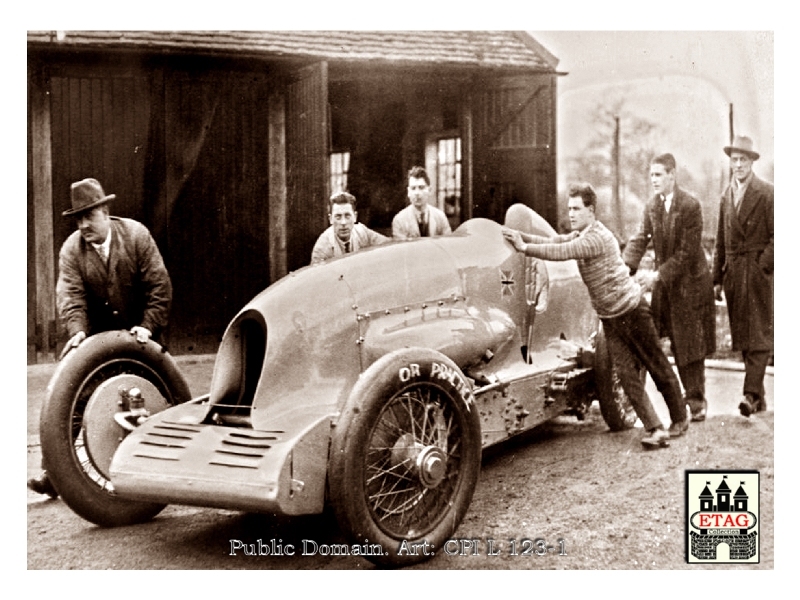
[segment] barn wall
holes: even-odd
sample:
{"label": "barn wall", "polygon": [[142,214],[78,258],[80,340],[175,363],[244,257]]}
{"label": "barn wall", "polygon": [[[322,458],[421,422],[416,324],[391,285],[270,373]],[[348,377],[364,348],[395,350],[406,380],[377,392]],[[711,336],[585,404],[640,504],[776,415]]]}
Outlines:
{"label": "barn wall", "polygon": [[215,351],[225,327],[242,306],[270,283],[269,244],[269,81],[261,76],[210,71],[199,74],[187,72],[172,73],[165,80],[165,143],[166,184],[161,203],[166,208],[165,221],[166,260],[172,276],[174,292],[169,344],[173,352],[182,353]]}
{"label": "barn wall", "polygon": [[[54,283],[57,273],[57,254],[64,240],[75,228],[74,220],[60,216],[70,205],[70,183],[88,177],[98,178],[107,193],[117,195],[110,204],[111,214],[138,219],[152,231],[174,283],[173,307],[165,341],[175,353],[215,351],[225,326],[242,305],[269,284],[269,92],[273,84],[266,73],[231,68],[202,61],[119,59],[68,60],[51,57],[38,62],[42,87],[30,86],[31,106],[45,105],[50,144],[49,153],[35,140],[42,137],[41,116],[29,118],[30,174],[38,163],[48,163],[52,184],[43,190],[36,176],[29,187],[29,361],[36,360],[36,354],[51,356],[65,339],[59,326],[57,335],[49,335],[41,307],[30,322],[31,302],[55,312]],[[32,240],[49,240],[49,269],[43,252],[31,248]]]}
{"label": "barn wall", "polygon": [[69,183],[92,176],[117,197],[111,204],[112,214],[136,218],[151,229],[173,279],[174,301],[166,343],[175,354],[214,352],[227,323],[248,300],[285,272],[308,265],[312,244],[327,225],[328,152],[343,144],[351,150],[351,189],[359,199],[361,221],[388,234],[391,217],[405,205],[405,174],[413,164],[425,164],[426,143],[445,130],[462,137],[463,157],[462,219],[481,215],[501,222],[507,205],[519,201],[533,207],[555,225],[555,76],[480,76],[436,70],[337,67],[319,63],[307,65],[232,59],[100,53],[29,54],[28,233],[28,362],[52,359],[65,337],[55,322],[54,286],[59,248],[75,225],[60,214],[69,207]]}
{"label": "barn wall", "polygon": [[544,75],[497,77],[475,86],[478,91],[473,95],[474,143],[474,170],[475,182],[473,214],[502,222],[506,209],[513,203],[523,203],[537,211],[555,228],[557,224],[555,111],[555,76]]}
{"label": "barn wall", "polygon": [[470,133],[462,124],[466,119],[462,118],[466,105],[464,99],[468,92],[467,78],[445,77],[442,72],[401,71],[388,73],[365,69],[358,73],[348,72],[346,77],[334,71],[339,77],[331,80],[330,89],[332,149],[350,151],[349,191],[357,197],[359,220],[382,233],[391,234],[391,220],[396,213],[407,205],[406,176],[412,165],[426,165],[426,144],[438,135],[460,135],[463,143]]}
{"label": "barn wall", "polygon": [[328,159],[330,148],[328,121],[328,87],[327,64],[323,62],[299,69],[290,78],[286,92],[286,165],[287,183],[286,210],[287,232],[287,266],[290,271],[308,266],[314,244],[318,236],[327,226],[327,200],[330,196]]}

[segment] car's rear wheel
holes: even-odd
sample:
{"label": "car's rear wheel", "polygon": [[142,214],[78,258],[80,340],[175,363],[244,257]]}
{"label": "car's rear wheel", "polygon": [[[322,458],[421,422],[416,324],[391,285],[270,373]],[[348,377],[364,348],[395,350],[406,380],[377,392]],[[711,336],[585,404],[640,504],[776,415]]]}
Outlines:
{"label": "car's rear wheel", "polygon": [[149,520],[163,509],[163,505],[122,499],[116,495],[109,477],[109,467],[115,451],[127,431],[115,421],[115,415],[122,410],[119,405],[123,394],[135,388],[141,391],[145,409],[151,414],[190,399],[190,391],[171,356],[154,342],[140,343],[127,331],[111,331],[89,337],[60,363],[49,384],[40,419],[40,436],[44,466],[52,483],[65,503],[80,516],[100,526],[121,526]]}
{"label": "car's rear wheel", "polygon": [[[619,377],[614,367],[608,346],[607,339],[601,324],[595,339],[595,378],[597,394],[601,415],[611,431],[620,431],[632,428],[636,422],[638,418],[628,396],[621,385]],[[644,379],[646,375],[646,371],[642,367],[640,376]]]}
{"label": "car's rear wheel", "polygon": [[440,353],[428,349],[413,348],[396,351],[378,360],[363,374],[353,389],[335,428],[332,442],[329,471],[330,500],[339,525],[351,544],[378,544],[383,552],[367,556],[376,564],[390,566],[405,566],[431,558],[453,534],[467,511],[477,482],[481,458],[480,423],[470,385],[455,363]]}

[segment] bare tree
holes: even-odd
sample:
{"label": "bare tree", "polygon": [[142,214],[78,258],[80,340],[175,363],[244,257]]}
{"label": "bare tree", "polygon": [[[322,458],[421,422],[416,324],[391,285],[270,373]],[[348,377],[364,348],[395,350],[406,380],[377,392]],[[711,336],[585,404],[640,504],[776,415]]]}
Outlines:
{"label": "bare tree", "polygon": [[623,231],[614,232],[623,239],[627,237],[628,221],[637,221],[640,215],[627,215],[630,204],[638,205],[649,196],[649,181],[648,176],[650,160],[654,157],[657,140],[661,135],[660,126],[632,112],[626,105],[625,90],[615,89],[601,98],[592,109],[590,118],[591,136],[579,156],[570,157],[567,162],[567,172],[570,180],[588,181],[597,189],[609,188],[614,185],[614,139],[616,120],[619,119],[619,166],[620,196],[624,214],[610,219],[610,224],[624,222]]}
{"label": "bare tree", "polygon": [[703,244],[709,258],[713,250],[713,242],[716,234],[720,199],[722,192],[726,185],[728,176],[726,167],[721,167],[719,161],[706,159],[701,162],[699,176],[695,176],[687,169],[678,167],[677,184],[683,189],[689,192],[699,200],[702,208],[703,222]]}

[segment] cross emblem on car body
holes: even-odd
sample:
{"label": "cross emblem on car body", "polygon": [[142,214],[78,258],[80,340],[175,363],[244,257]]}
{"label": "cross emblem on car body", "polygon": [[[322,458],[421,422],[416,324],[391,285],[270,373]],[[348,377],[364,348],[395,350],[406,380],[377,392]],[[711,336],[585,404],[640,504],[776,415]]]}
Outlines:
{"label": "cross emblem on car body", "polygon": [[515,283],[513,271],[500,270],[500,274],[501,284],[501,297],[513,296],[514,294]]}

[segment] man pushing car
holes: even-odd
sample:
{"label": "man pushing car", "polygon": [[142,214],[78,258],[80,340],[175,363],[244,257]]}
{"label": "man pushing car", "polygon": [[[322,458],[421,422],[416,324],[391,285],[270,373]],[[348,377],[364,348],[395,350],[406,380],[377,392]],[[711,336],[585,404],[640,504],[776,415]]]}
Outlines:
{"label": "man pushing car", "polygon": [[[518,251],[540,259],[558,261],[575,259],[594,308],[603,324],[614,365],[619,373],[620,381],[647,433],[641,442],[645,448],[651,449],[669,446],[670,434],[681,435],[689,426],[678,380],[662,350],[650,312],[650,308],[640,286],[631,278],[629,269],[622,260],[618,242],[611,232],[595,217],[597,195],[589,184],[572,184],[568,192],[569,199],[568,208],[572,233],[549,238],[527,234],[503,227],[503,235]],[[668,405],[672,423],[667,433],[647,396],[639,371],[640,364],[645,366]]]}
{"label": "man pushing car", "polygon": [[[61,353],[61,360],[88,337],[100,332],[121,329],[128,330],[142,344],[157,338],[167,325],[172,296],[171,281],[156,244],[146,226],[131,219],[109,216],[108,202],[116,195],[106,195],[98,180],[90,178],[71,184],[71,209],[62,212],[63,216],[75,218],[77,229],[64,242],[59,255],[59,272],[56,293],[59,315],[69,337]],[[28,487],[35,492],[56,498],[58,494],[44,471],[40,476],[28,480]]]}

